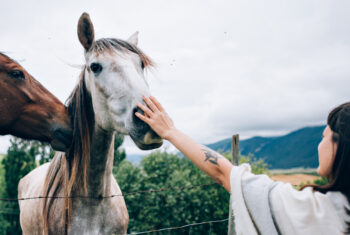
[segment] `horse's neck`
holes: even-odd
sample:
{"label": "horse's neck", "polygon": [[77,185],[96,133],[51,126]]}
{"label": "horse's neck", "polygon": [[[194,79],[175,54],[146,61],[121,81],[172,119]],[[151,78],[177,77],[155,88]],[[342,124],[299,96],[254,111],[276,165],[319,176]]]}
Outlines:
{"label": "horse's neck", "polygon": [[111,178],[113,165],[114,151],[114,132],[109,131],[105,131],[95,124],[93,134],[91,140],[91,147],[90,162],[87,174],[88,174],[88,190],[89,196],[107,196],[110,190]]}

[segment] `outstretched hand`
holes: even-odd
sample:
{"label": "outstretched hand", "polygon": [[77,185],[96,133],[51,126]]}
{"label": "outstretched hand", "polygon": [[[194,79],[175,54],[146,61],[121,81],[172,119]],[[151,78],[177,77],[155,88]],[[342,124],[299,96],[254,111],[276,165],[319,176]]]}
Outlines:
{"label": "outstretched hand", "polygon": [[138,112],[134,114],[140,119],[146,123],[162,138],[168,140],[171,134],[175,129],[174,123],[165,111],[161,104],[153,97],[148,97],[143,97],[144,101],[148,105],[146,106],[140,103],[137,104],[140,109],[144,111],[143,115]]}
{"label": "outstretched hand", "polygon": [[174,127],[173,122],[159,102],[153,97],[143,97],[146,105],[139,103],[137,104],[140,109],[145,113],[143,114],[136,112],[135,115],[150,126],[160,137],[169,141],[198,167],[215,180],[222,184],[228,192],[230,189],[230,173],[233,166],[227,159],[197,143],[189,137]]}

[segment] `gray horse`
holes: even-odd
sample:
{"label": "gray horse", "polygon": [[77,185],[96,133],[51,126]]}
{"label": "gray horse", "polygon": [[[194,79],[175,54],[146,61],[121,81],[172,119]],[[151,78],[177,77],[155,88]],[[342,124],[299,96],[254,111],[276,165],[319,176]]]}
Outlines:
{"label": "gray horse", "polygon": [[[105,38],[95,41],[93,25],[88,14],[84,13],[79,19],[78,28],[78,37],[85,50],[85,56],[86,64],[81,74],[79,82],[69,98],[68,108],[70,113],[73,129],[73,141],[68,151],[64,154],[57,154],[52,161],[37,168],[21,179],[18,190],[19,198],[26,197],[35,197],[40,195],[48,198],[20,201],[20,220],[23,234],[126,234],[129,218],[124,198],[120,196],[109,198],[104,197],[122,193],[112,173],[114,150],[114,132],[129,135],[140,149],[153,149],[162,146],[162,139],[144,123],[135,116],[135,112],[143,112],[137,108],[136,103],[142,102],[142,95],[149,95],[149,88],[145,80],[143,71],[145,67],[152,66],[152,62],[137,46],[137,33],[133,34],[127,41]],[[63,195],[62,199],[51,198]]]}

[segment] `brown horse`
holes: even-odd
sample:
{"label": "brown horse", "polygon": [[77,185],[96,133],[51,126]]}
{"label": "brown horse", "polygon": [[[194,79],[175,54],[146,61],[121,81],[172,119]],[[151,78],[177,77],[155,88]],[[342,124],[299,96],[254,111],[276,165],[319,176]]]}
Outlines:
{"label": "brown horse", "polygon": [[0,135],[4,135],[11,134],[22,138],[39,140],[50,143],[54,149],[62,151],[69,147],[71,140],[71,130],[68,112],[63,104],[37,81],[19,64],[15,61],[2,53],[0,53]]}
{"label": "brown horse", "polygon": [[142,102],[142,95],[149,95],[150,91],[144,77],[144,68],[152,65],[152,61],[137,47],[137,34],[132,35],[127,41],[111,38],[103,38],[95,41],[93,26],[89,16],[84,12],[79,21],[78,28],[79,39],[85,50],[85,65],[78,84],[71,95],[68,104],[69,111],[73,121],[73,137],[72,144],[65,157],[63,154],[56,155],[52,161],[37,168],[20,180],[19,187],[19,197],[52,196],[66,196],[65,200],[52,198],[37,200],[28,200],[20,201],[20,218],[23,234],[126,234],[129,217],[123,196],[107,197],[111,195],[121,195],[121,191],[112,173],[114,152],[114,132],[130,135],[137,146],[142,149],[152,149],[162,146],[162,139],[146,124],[136,117],[135,112],[141,112],[137,107],[137,103]]}

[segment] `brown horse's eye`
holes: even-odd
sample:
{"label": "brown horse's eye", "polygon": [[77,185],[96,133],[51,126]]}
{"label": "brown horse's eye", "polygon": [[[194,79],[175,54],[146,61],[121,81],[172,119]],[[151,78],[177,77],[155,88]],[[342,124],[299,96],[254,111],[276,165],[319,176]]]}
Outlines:
{"label": "brown horse's eye", "polygon": [[24,80],[25,78],[25,76],[23,72],[19,70],[13,70],[15,71],[11,71],[9,74],[12,78],[17,79],[19,79]]}
{"label": "brown horse's eye", "polygon": [[90,69],[94,72],[93,73],[97,74],[101,72],[102,70],[102,66],[98,63],[93,63],[90,65]]}

